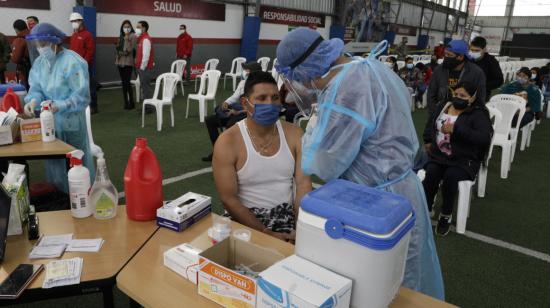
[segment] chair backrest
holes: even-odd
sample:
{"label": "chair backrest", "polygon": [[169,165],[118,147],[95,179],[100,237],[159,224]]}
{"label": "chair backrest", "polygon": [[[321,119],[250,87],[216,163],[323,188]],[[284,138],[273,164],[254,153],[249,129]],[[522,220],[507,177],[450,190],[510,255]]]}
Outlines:
{"label": "chair backrest", "polygon": [[230,72],[231,74],[240,75],[241,75],[242,71],[242,64],[246,62],[246,58],[242,57],[238,57],[234,59],[233,59]]}
{"label": "chair backrest", "polygon": [[397,61],[398,70],[399,69],[403,69],[401,68],[405,67],[405,61]]}
{"label": "chair backrest", "polygon": [[207,82],[206,97],[208,99],[214,99],[216,95],[218,84],[221,74],[221,72],[217,70],[210,70],[205,72],[204,71],[203,76],[206,78],[201,78],[201,85],[202,87],[203,80],[206,79],[205,82]]}
{"label": "chair backrest", "polygon": [[[510,131],[513,129],[519,129],[520,123],[523,116],[525,112],[526,104],[525,99],[515,95],[499,94],[492,97],[487,105],[494,108],[498,109],[501,113],[502,117],[501,121],[496,125],[494,131],[499,134],[509,135]],[[518,119],[514,128],[512,126],[512,122],[514,117],[519,111]]]}
{"label": "chair backrest", "polygon": [[262,68],[262,69],[264,72],[268,70],[269,62],[270,62],[270,58],[268,57],[262,57],[258,59],[257,62],[261,64]]}
{"label": "chair backrest", "polygon": [[277,58],[276,57],[273,61],[272,66],[272,71],[276,71],[276,66],[278,62]]}
{"label": "chair backrest", "polygon": [[486,106],[489,112],[490,118],[492,122],[493,130],[497,129],[496,128],[502,120],[502,114],[498,109],[491,106]]}
{"label": "chair backrest", "polygon": [[205,71],[212,70],[216,70],[217,66],[219,63],[219,59],[212,58],[212,59],[207,60],[206,64],[205,65]]}
{"label": "chair backrest", "polygon": [[379,57],[379,61],[383,62],[387,62],[386,61],[388,57],[389,56],[382,55],[384,56],[381,56]]}
{"label": "chair backrest", "polygon": [[161,101],[170,101],[173,99],[177,82],[179,81],[181,77],[175,73],[164,73],[159,75],[156,80],[154,94],[153,98],[157,100],[162,83],[162,96]]}
{"label": "chair backrest", "polygon": [[187,65],[187,61],[185,60],[176,60],[171,64],[171,68],[170,72],[173,73],[177,74],[181,78],[183,78],[183,74],[186,66]]}

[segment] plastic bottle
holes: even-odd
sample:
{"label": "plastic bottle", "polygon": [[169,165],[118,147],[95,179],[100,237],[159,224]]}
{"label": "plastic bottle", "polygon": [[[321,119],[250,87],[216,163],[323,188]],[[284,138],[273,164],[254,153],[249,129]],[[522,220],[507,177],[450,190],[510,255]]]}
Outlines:
{"label": "plastic bottle", "polygon": [[9,87],[4,95],[0,110],[1,111],[7,112],[10,108],[12,108],[18,112],[19,114],[23,113],[23,109],[22,109],[19,97],[13,90],[11,87]]}
{"label": "plastic bottle", "polygon": [[126,211],[129,218],[133,220],[144,221],[156,219],[156,210],[163,205],[162,177],[160,165],[154,153],[147,145],[147,140],[144,138],[136,138],[136,144],[131,153],[125,170],[124,179],[124,184],[126,203]]}
{"label": "plastic bottle", "polygon": [[84,218],[90,216],[92,213],[88,194],[90,190],[90,176],[89,171],[86,167],[82,166],[82,158],[85,154],[80,150],[75,150],[67,154],[67,157],[70,158],[70,164],[71,168],[68,173],[69,193],[70,197],[71,211],[72,216],[76,218]]}
{"label": "plastic bottle", "polygon": [[45,142],[51,142],[56,140],[55,133],[55,125],[53,113],[50,111],[50,107],[47,105],[45,106],[44,106],[42,111],[40,114],[41,131],[42,135],[42,141]]}
{"label": "plastic bottle", "polygon": [[115,217],[118,203],[118,193],[115,187],[110,180],[107,169],[105,160],[102,153],[99,153],[97,161],[97,169],[94,182],[92,188],[90,195],[90,200],[93,210],[94,217],[97,219],[109,219]]}

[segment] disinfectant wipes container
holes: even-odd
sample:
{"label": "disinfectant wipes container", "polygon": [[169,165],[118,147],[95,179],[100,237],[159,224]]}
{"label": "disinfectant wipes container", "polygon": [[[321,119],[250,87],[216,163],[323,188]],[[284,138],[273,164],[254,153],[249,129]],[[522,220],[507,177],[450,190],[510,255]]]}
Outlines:
{"label": "disinfectant wipes container", "polygon": [[295,253],[299,256],[353,280],[351,306],[372,308],[387,307],[396,295],[402,282],[410,237],[410,231],[415,221],[415,214],[408,200],[397,195],[343,180],[334,180],[307,195],[302,200],[297,225]]}

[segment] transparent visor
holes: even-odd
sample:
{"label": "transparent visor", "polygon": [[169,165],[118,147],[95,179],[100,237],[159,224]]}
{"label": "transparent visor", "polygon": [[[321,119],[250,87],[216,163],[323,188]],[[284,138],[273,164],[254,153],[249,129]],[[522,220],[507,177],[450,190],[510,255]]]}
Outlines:
{"label": "transparent visor", "polygon": [[47,47],[54,49],[54,45],[56,45],[49,41],[39,40],[27,40],[27,44],[30,48],[39,49]]}
{"label": "transparent visor", "polygon": [[304,116],[310,117],[313,113],[316,106],[318,102],[318,92],[315,88],[311,87],[307,87],[300,82],[295,81],[287,79],[286,77],[282,76],[285,86],[288,91],[286,101],[290,103],[295,103]]}

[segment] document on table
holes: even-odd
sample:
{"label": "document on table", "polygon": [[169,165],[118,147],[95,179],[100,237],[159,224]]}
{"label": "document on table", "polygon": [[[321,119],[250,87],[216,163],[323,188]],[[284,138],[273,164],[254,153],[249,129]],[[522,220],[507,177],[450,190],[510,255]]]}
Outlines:
{"label": "document on table", "polygon": [[79,284],[82,270],[83,259],[78,257],[76,258],[53,261],[46,265],[46,276],[43,283],[43,288],[49,288],[68,285]]}
{"label": "document on table", "polygon": [[66,247],[72,240],[74,234],[63,234],[59,235],[53,235],[43,236],[33,248],[30,253],[29,258],[32,259],[53,258],[57,258],[61,256],[64,252]]}
{"label": "document on table", "polygon": [[66,251],[71,252],[98,252],[101,248],[102,246],[105,241],[101,238],[96,238],[98,239],[73,239],[69,244],[66,250]]}

